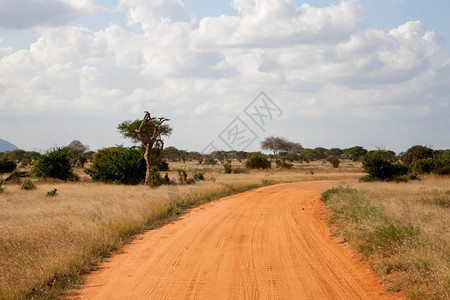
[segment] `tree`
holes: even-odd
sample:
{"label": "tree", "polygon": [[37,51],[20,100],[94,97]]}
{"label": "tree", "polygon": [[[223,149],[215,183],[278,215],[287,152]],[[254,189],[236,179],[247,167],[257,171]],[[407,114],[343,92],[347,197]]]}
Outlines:
{"label": "tree", "polygon": [[89,146],[85,145],[84,145],[78,140],[73,140],[66,148],[69,150],[68,155],[70,159],[73,166],[84,168],[85,163],[87,163],[88,159],[89,158],[83,154],[88,150],[89,150]]}
{"label": "tree", "polygon": [[274,156],[277,157],[280,150],[284,150],[290,154],[301,149],[302,149],[302,145],[299,143],[292,142],[284,138],[271,136],[272,137],[268,137],[261,142],[261,148],[264,150],[270,150],[272,151]]}
{"label": "tree", "polygon": [[32,174],[37,177],[52,178],[57,178],[65,181],[70,179],[71,180],[77,180],[77,176],[72,172],[72,165],[68,155],[68,148],[55,148],[46,154],[39,157],[36,161],[32,171]]}
{"label": "tree", "polygon": [[359,161],[368,151],[362,147],[360,146],[356,146],[346,149],[343,150],[348,159],[350,159],[353,161]]}
{"label": "tree", "polygon": [[17,166],[16,162],[9,160],[6,157],[1,160],[0,161],[0,193],[2,190],[1,186],[3,181],[2,178],[3,174],[5,173],[9,173],[15,170]]}
{"label": "tree", "polygon": [[169,136],[173,129],[167,124],[163,124],[170,120],[164,117],[156,118],[151,116],[149,112],[145,112],[145,115],[142,121],[138,120],[132,121],[125,121],[118,125],[117,129],[125,138],[129,138],[134,142],[140,142],[144,150],[144,154],[143,154],[146,164],[146,169],[145,184],[148,185],[150,184],[151,171],[161,160],[163,156],[164,145],[163,136]]}
{"label": "tree", "polygon": [[122,184],[138,184],[144,180],[146,173],[146,165],[143,156],[143,150],[135,147],[131,148],[127,148],[120,146],[99,150],[95,155],[94,154],[92,167],[85,170],[88,175],[90,175],[93,181],[108,182],[112,182]]}
{"label": "tree", "polygon": [[425,146],[417,145],[415,145],[407,150],[402,156],[402,160],[406,165],[411,166],[414,162],[422,159],[433,158],[433,151],[432,149]]}
{"label": "tree", "polygon": [[272,166],[270,162],[262,153],[258,152],[253,152],[248,155],[248,158],[246,162],[246,168],[263,169],[268,169]]}
{"label": "tree", "polygon": [[394,177],[407,174],[408,170],[407,166],[403,165],[393,162],[392,155],[389,151],[383,150],[369,151],[364,157],[362,162],[365,170],[373,178],[380,180],[384,180],[388,181],[393,179]]}

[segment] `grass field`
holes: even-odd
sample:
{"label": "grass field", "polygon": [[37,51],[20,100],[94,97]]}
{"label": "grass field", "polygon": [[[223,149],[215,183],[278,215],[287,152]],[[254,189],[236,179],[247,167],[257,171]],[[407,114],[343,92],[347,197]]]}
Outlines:
{"label": "grass field", "polygon": [[[132,235],[158,226],[173,219],[187,208],[228,194],[263,185],[279,182],[288,182],[325,179],[344,180],[355,177],[361,171],[359,166],[349,162],[343,163],[340,169],[332,169],[329,164],[319,162],[308,164],[299,164],[292,170],[245,171],[241,174],[223,174],[223,166],[202,166],[191,162],[171,164],[170,178],[176,182],[178,168],[185,168],[190,178],[196,170],[204,172],[205,180],[192,185],[178,185],[162,186],[154,190],[144,186],[127,186],[110,184],[92,183],[82,170],[76,170],[82,179],[78,183],[67,183],[53,180],[35,181],[37,190],[22,190],[19,184],[6,184],[0,198],[0,278],[0,299],[21,299],[28,295],[37,298],[45,298],[56,297],[64,287],[79,284],[82,278],[78,275],[91,269],[100,259],[130,240]],[[47,196],[48,192],[56,189],[56,196]],[[240,162],[234,162],[234,168],[241,168]]]}
{"label": "grass field", "polygon": [[378,276],[386,285],[388,291],[402,291],[410,299],[450,299],[450,177],[425,176],[419,181],[411,181],[407,183],[378,182],[362,183],[350,179],[345,185],[324,192],[323,197],[329,209],[333,232],[351,245],[370,266],[374,269]]}
{"label": "grass field", "polygon": [[[242,164],[236,161],[232,166],[242,172],[238,174],[223,174],[223,166],[205,166],[194,163],[171,163],[169,175],[173,181],[177,180],[177,169],[185,168],[190,178],[196,172],[203,172],[205,179],[192,185],[172,185],[151,189],[142,185],[134,186],[94,183],[80,170],[76,170],[82,179],[76,183],[67,183],[53,180],[34,181],[38,189],[28,191],[20,189],[20,184],[6,184],[0,198],[0,299],[57,298],[70,288],[82,282],[81,274],[93,269],[98,261],[131,239],[134,234],[157,227],[171,221],[188,208],[229,194],[272,183],[314,180],[335,180],[337,185],[347,186],[356,191],[370,205],[382,211],[382,218],[396,224],[410,224],[420,230],[420,247],[412,247],[388,257],[382,254],[366,255],[356,240],[349,238],[361,230],[358,226],[344,223],[348,233],[340,232],[350,244],[362,251],[378,274],[388,285],[389,290],[408,290],[409,295],[429,295],[434,296],[443,294],[442,289],[449,287],[449,224],[448,203],[450,180],[434,177],[407,183],[359,183],[357,179],[363,175],[360,163],[344,162],[335,170],[327,163],[320,162],[296,164],[293,170],[246,171],[242,169]],[[410,273],[398,272],[403,268],[412,269],[411,264],[416,266],[417,272]],[[364,223],[367,228],[376,228],[381,225],[377,221]],[[47,192],[57,189],[56,196],[47,196]],[[331,218],[337,224],[337,218]],[[425,284],[417,283],[426,280]]]}

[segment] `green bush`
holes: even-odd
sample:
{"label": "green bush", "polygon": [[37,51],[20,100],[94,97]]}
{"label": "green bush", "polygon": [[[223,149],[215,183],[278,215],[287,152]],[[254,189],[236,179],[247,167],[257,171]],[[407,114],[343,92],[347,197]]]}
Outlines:
{"label": "green bush", "polygon": [[328,157],[327,160],[329,162],[332,164],[333,168],[338,168],[340,164],[340,162],[338,158],[334,156],[330,156],[332,157]]}
{"label": "green bush", "polygon": [[383,150],[379,150],[375,151],[371,151],[366,154],[363,159],[363,166],[366,172],[368,172],[370,176],[378,180],[386,181],[393,180],[395,177],[407,174],[408,172],[408,167],[404,165],[397,163],[393,162],[392,159],[389,159],[389,153]]}
{"label": "green bush", "polygon": [[163,160],[161,160],[157,165],[158,170],[161,171],[169,171],[169,165],[167,161]]}
{"label": "green bush", "polygon": [[164,178],[161,177],[159,171],[158,167],[154,167],[150,169],[149,174],[149,179],[148,183],[151,188],[155,188],[164,184],[167,182],[168,176]]}
{"label": "green bush", "polygon": [[231,160],[227,160],[224,164],[223,167],[224,165],[224,170],[225,174],[230,174],[232,173],[232,169]]}
{"label": "green bush", "polygon": [[247,168],[260,169],[268,169],[272,166],[270,162],[262,153],[258,152],[254,152],[249,154],[248,158],[245,164]]}
{"label": "green bush", "polygon": [[63,180],[76,180],[79,178],[72,172],[72,165],[68,155],[68,148],[55,148],[46,154],[41,156],[37,159],[35,163],[32,171],[32,175],[36,177],[51,178],[55,178]]}
{"label": "green bush", "polygon": [[433,151],[432,149],[425,146],[417,145],[415,145],[407,150],[403,155],[402,158],[403,163],[404,163],[409,166],[412,166],[416,161],[429,158],[433,158]]}
{"label": "green bush", "polygon": [[22,190],[31,190],[36,189],[36,188],[35,184],[31,181],[32,180],[26,179],[23,183],[21,187]]}
{"label": "green bush", "polygon": [[15,170],[17,166],[16,162],[13,161],[8,159],[6,157],[1,160],[0,161],[0,176],[5,173],[9,173]]}
{"label": "green bush", "polygon": [[146,173],[146,164],[143,155],[143,150],[135,148],[126,148],[122,146],[101,149],[94,155],[92,167],[88,169],[85,169],[85,172],[90,175],[93,181],[108,182],[113,182],[121,184],[137,184],[144,181]]}
{"label": "green bush", "polygon": [[277,168],[286,169],[291,169],[293,168],[293,164],[289,163],[286,162],[281,159],[276,159],[275,163]]}

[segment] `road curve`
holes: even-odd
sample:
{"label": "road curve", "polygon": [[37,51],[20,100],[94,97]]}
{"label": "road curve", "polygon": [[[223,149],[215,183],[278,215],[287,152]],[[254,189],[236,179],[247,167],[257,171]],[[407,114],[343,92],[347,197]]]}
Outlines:
{"label": "road curve", "polygon": [[124,253],[113,257],[110,261],[102,263],[102,269],[87,275],[86,284],[77,297],[81,299],[377,299],[398,298],[394,295],[380,296],[382,287],[372,274],[359,262],[355,260],[346,248],[331,238],[324,217],[323,205],[318,198],[326,182],[305,182],[269,186],[226,197],[194,209],[180,220],[158,229],[145,233],[123,249]]}

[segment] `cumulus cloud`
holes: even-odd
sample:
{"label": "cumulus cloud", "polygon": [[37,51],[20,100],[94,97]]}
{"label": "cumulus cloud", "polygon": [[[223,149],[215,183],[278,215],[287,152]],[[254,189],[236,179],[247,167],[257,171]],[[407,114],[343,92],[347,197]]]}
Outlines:
{"label": "cumulus cloud", "polygon": [[[183,118],[221,116],[212,118],[217,126],[226,126],[229,120],[223,116],[237,116],[262,89],[275,99],[285,112],[286,118],[315,120],[333,117],[348,120],[380,119],[400,115],[422,116],[450,110],[447,97],[450,84],[450,64],[440,56],[444,44],[439,35],[426,29],[420,21],[412,21],[387,31],[364,27],[363,13],[358,1],[345,1],[323,8],[317,8],[307,4],[297,6],[288,0],[233,0],[237,15],[204,18],[198,21],[184,6],[181,0],[120,0],[120,6],[128,11],[129,26],[140,27],[138,31],[112,24],[99,31],[73,26],[40,27],[35,30],[40,36],[28,49],[15,51],[0,44],[0,111],[24,114],[42,111],[67,111],[83,114],[98,111],[105,113],[117,113],[123,111],[135,114],[150,109],[168,114],[176,114]],[[90,7],[90,2],[64,1],[58,3],[75,13]],[[30,26],[42,23],[36,17]],[[183,133],[185,128],[176,129]],[[57,19],[51,19],[58,25]]]}
{"label": "cumulus cloud", "polygon": [[95,12],[95,7],[91,4],[90,0],[18,0],[11,1],[7,0],[0,0],[0,27],[11,29],[22,29],[31,28],[37,26],[58,26],[67,24],[73,21],[83,15],[89,14]]}

